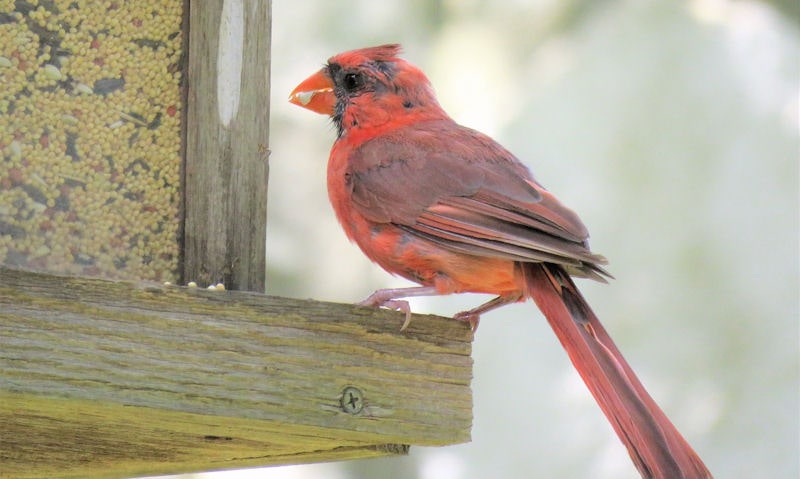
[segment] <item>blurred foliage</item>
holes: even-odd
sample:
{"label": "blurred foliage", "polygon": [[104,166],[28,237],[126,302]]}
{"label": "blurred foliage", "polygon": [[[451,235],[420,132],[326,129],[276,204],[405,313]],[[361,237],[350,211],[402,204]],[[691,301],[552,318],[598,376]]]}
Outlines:
{"label": "blurred foliage", "polygon": [[765,2],[772,5],[788,19],[800,26],[800,2],[796,0],[769,0]]}

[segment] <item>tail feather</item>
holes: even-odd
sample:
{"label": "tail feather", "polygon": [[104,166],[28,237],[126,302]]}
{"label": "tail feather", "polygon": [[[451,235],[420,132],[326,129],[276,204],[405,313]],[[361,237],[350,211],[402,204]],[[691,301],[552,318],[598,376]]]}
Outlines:
{"label": "tail feather", "polygon": [[613,342],[568,275],[560,266],[538,263],[520,265],[528,289],[527,294],[533,299],[544,314],[583,380],[608,419],[621,441],[625,444],[632,459],[643,478],[662,479],[700,479],[713,477],[703,462],[647,392]]}

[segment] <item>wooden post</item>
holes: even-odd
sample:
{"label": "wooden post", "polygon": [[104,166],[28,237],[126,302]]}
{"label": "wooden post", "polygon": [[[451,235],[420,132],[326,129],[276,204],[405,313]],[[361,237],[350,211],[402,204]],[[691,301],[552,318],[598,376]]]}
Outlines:
{"label": "wooden post", "polygon": [[265,287],[265,253],[269,123],[271,2],[252,0],[227,1],[225,0],[189,1],[188,89],[186,153],[185,166],[184,282],[195,281],[203,285],[221,282],[229,289],[263,292]]}
{"label": "wooden post", "polygon": [[404,316],[397,312],[338,304],[270,297],[252,293],[141,285],[93,279],[30,273],[0,268],[0,476],[7,478],[125,477],[404,454],[408,444],[443,445],[469,441],[471,424],[471,332],[463,322],[428,316],[415,316],[406,332],[399,332]]}

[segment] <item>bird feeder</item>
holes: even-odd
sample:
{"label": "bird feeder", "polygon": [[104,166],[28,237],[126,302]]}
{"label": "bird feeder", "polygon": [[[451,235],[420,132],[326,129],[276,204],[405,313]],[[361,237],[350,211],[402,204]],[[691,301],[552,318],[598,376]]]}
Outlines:
{"label": "bird feeder", "polygon": [[[401,334],[402,313],[264,295],[269,116],[270,2],[246,1],[0,0],[0,345],[0,474],[4,477],[124,477],[405,454],[409,444],[440,445],[468,441],[471,422],[471,332],[462,324],[444,319],[420,318]],[[192,281],[204,286],[222,283],[226,291],[171,286]]]}

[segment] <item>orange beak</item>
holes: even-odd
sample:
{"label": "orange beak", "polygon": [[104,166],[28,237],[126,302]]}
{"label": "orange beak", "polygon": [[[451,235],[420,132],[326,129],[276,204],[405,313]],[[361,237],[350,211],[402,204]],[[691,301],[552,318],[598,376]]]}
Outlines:
{"label": "orange beak", "polygon": [[318,113],[333,116],[336,100],[333,90],[333,83],[326,73],[324,68],[317,72],[299,84],[291,93],[289,97],[289,102]]}

